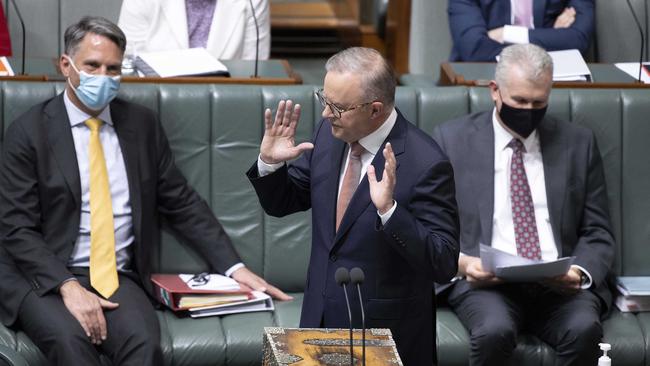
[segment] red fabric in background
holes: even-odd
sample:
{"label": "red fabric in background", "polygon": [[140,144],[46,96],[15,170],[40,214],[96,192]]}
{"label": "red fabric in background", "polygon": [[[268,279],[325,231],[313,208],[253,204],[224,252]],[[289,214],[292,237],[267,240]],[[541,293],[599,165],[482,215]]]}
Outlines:
{"label": "red fabric in background", "polygon": [[2,5],[0,5],[0,56],[12,56],[12,51],[10,38],[7,24],[4,11]]}

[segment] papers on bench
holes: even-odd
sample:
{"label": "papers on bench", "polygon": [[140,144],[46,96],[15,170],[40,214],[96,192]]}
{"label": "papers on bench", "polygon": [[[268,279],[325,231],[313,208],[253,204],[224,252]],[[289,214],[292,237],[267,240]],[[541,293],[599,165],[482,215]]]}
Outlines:
{"label": "papers on bench", "polygon": [[621,312],[631,312],[650,311],[650,277],[646,276],[622,276],[617,278],[617,289],[619,293],[616,299],[615,303]]}
{"label": "papers on bench", "polygon": [[[615,66],[632,77],[637,81],[639,77],[639,70],[640,64],[637,62],[628,62],[624,63],[616,63]],[[650,73],[649,66],[650,68],[650,63],[644,62],[643,65],[643,69],[641,73],[641,80],[645,83],[650,83]]]}
{"label": "papers on bench", "polygon": [[0,76],[14,76],[14,72],[7,58],[3,56],[4,57],[0,57]]}
{"label": "papers on bench", "polygon": [[577,49],[568,49],[570,50],[553,51],[547,52],[553,60],[554,67],[553,74],[553,81],[584,81],[591,80],[591,73],[583,57]]}
{"label": "papers on bench", "polygon": [[200,307],[189,309],[189,313],[192,318],[240,313],[264,311],[274,311],[274,304],[270,296],[265,293],[257,291],[251,291],[251,298],[247,300],[212,306]]}
{"label": "papers on bench", "polygon": [[204,273],[200,275],[182,274],[152,274],[151,279],[154,286],[155,294],[159,301],[174,311],[189,311],[191,317],[199,317],[259,311],[274,311],[274,305],[272,300],[267,294],[253,290],[248,287],[239,284],[233,279],[217,274],[210,274]]}
{"label": "papers on bench", "polygon": [[493,273],[498,277],[508,282],[535,282],[560,275],[566,274],[573,263],[575,257],[566,257],[553,261],[538,261],[516,256],[480,243],[480,254],[482,266],[484,271]]}
{"label": "papers on bench", "polygon": [[193,48],[189,49],[156,52],[140,53],[135,62],[137,70],[145,76],[167,77],[184,76],[230,76],[226,66],[209,53],[205,48]]}

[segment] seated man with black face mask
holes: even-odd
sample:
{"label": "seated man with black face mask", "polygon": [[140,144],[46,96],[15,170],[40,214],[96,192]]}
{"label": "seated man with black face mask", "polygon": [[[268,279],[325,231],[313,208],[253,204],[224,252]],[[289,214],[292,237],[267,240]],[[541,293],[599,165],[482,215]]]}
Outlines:
{"label": "seated man with black face mask", "polygon": [[[602,160],[593,134],[589,129],[545,116],[552,84],[553,63],[548,54],[536,45],[514,45],[503,50],[490,89],[495,108],[491,111],[473,114],[441,125],[433,134],[453,164],[461,229],[461,255],[459,259],[459,278],[450,289],[448,302],[470,333],[470,365],[502,365],[508,363],[516,346],[517,335],[522,329],[537,336],[556,350],[557,364],[595,365],[598,357],[598,343],[602,337],[601,317],[611,305],[611,294],[607,284],[613,263],[614,241],[610,225]],[[574,263],[566,274],[534,283],[508,283],[483,269],[480,258],[479,243],[525,258],[551,260],[566,256],[575,256]]]}

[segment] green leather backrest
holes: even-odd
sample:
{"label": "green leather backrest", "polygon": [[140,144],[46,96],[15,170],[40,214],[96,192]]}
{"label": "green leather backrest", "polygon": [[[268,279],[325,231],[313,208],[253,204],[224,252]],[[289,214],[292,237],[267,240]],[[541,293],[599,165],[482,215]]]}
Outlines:
{"label": "green leather backrest", "polygon": [[[101,16],[117,23],[122,0],[15,0],[26,25],[26,53],[28,57],[57,57],[63,52],[63,36],[66,28],[86,15]],[[14,56],[20,56],[22,52],[22,31],[15,11],[9,0],[1,0],[6,11]]]}
{"label": "green leather backrest", "polygon": [[[299,291],[303,289],[311,241],[311,211],[277,219],[264,214],[244,173],[255,162],[263,132],[263,110],[268,107],[274,110],[279,100],[289,98],[303,105],[296,141],[301,142],[310,139],[322,109],[314,93],[316,86],[245,86],[157,84],[123,84],[120,94],[122,98],[145,105],[157,113],[166,131],[179,168],[220,219],[246,264],[253,270],[288,291]],[[603,157],[614,233],[619,244],[616,266],[619,273],[627,275],[650,275],[649,263],[650,164],[643,150],[650,135],[650,103],[650,90],[619,90],[559,89],[552,92],[549,113],[556,117],[587,126],[594,131]],[[396,105],[407,118],[430,134],[438,123],[469,113],[493,108],[488,88],[447,87],[443,88],[417,88],[399,87],[396,96]],[[4,128],[32,105],[57,95],[64,87],[64,83],[2,82],[0,86],[0,126]],[[170,234],[164,234],[163,243],[159,253],[155,253],[157,270],[168,272],[198,272],[206,269],[204,261],[188,247],[182,245]]]}

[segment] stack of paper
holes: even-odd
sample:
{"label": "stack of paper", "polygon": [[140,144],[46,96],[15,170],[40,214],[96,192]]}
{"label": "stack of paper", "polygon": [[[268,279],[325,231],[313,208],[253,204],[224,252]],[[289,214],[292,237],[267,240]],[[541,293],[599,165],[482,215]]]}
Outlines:
{"label": "stack of paper", "polygon": [[138,72],[146,76],[168,77],[183,76],[230,76],[226,66],[209,53],[205,48],[192,48],[189,49],[166,51],[143,53],[139,54],[135,62]]}
{"label": "stack of paper", "polygon": [[591,80],[591,73],[583,57],[577,49],[568,49],[570,50],[553,51],[547,52],[553,60],[554,69],[553,72],[553,81],[584,81]]}
{"label": "stack of paper", "polygon": [[[221,307],[226,306],[230,312],[242,312],[267,310],[268,306],[262,309],[246,307],[254,303],[261,302],[265,303],[267,299],[259,300],[264,297],[258,294],[248,287],[242,286],[232,279],[218,274],[206,274],[199,276],[187,274],[153,274],[151,278],[157,298],[164,304],[174,311],[182,311],[200,309]],[[273,307],[272,300],[268,298],[271,311]],[[219,315],[214,312],[207,315]]]}
{"label": "stack of paper", "polygon": [[650,311],[650,277],[646,276],[622,276],[617,278],[617,287],[619,294],[616,299],[616,306],[623,312],[631,312]]}
{"label": "stack of paper", "polygon": [[493,273],[498,277],[508,282],[536,282],[545,279],[561,275],[566,274],[573,263],[575,257],[564,257],[554,261],[538,261],[525,258],[510,254],[480,243],[480,254],[482,265],[484,271]]}

